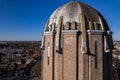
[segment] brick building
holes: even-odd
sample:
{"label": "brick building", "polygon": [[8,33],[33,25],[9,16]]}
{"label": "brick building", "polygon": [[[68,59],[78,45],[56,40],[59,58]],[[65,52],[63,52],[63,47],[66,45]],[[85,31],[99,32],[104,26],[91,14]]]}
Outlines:
{"label": "brick building", "polygon": [[113,48],[112,33],[109,28],[105,20],[100,13],[93,8],[86,4],[80,2],[74,1],[72,1],[60,7],[57,10],[56,9],[48,20],[45,27],[43,36],[42,41],[42,45],[41,47],[43,52],[42,59],[42,80],[112,80],[112,50]]}

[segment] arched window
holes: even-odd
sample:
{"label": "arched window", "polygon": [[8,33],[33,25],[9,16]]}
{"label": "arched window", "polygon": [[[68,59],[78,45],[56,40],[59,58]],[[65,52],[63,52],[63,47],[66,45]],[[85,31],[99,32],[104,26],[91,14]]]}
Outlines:
{"label": "arched window", "polygon": [[98,69],[98,53],[97,50],[98,52],[97,46],[98,48],[97,44],[98,46],[97,42],[99,42],[95,39],[94,43],[95,55],[95,68]]}
{"label": "arched window", "polygon": [[49,66],[50,58],[50,42],[48,42],[48,49],[47,54],[48,64]]}

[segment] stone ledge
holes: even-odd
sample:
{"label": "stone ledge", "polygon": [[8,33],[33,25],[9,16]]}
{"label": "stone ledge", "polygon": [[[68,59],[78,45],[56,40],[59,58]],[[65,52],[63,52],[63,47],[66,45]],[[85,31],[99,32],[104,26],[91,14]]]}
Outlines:
{"label": "stone ledge", "polygon": [[62,30],[62,33],[65,34],[77,34],[78,30]]}
{"label": "stone ledge", "polygon": [[44,35],[49,35],[54,34],[54,31],[47,31],[49,32],[44,32]]}
{"label": "stone ledge", "polygon": [[104,34],[104,31],[98,30],[87,30],[88,33],[94,35],[99,35]]}

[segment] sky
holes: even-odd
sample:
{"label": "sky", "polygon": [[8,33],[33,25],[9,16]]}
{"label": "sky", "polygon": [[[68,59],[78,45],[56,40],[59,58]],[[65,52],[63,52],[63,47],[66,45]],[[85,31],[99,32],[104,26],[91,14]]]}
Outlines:
{"label": "sky", "polygon": [[[40,41],[41,39],[42,34],[44,29],[45,24],[47,20],[53,12],[55,10],[62,5],[67,3],[68,2],[73,1],[71,0],[0,0],[0,41]],[[108,24],[110,28],[113,33],[113,39],[116,40],[120,40],[120,20],[120,0],[76,0],[82,2],[83,2],[91,6],[101,13],[104,17]]]}

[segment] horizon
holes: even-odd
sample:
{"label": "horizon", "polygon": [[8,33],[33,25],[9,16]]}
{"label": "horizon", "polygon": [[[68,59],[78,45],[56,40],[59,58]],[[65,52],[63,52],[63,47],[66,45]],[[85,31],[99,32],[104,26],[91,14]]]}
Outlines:
{"label": "horizon", "polygon": [[[58,8],[62,5],[74,0],[51,0],[53,1],[47,0],[0,0],[0,36],[0,41],[41,41],[43,30],[44,32],[44,27],[51,14]],[[118,0],[113,0],[109,1],[109,0],[102,1],[98,0],[99,1],[87,0],[76,0],[85,3],[96,9],[99,13],[100,12],[107,22],[110,28],[110,29],[113,33],[113,40],[119,41],[120,39],[119,33],[120,35],[119,29],[120,23],[119,25],[120,17],[119,19],[120,15],[120,1]]]}
{"label": "horizon", "polygon": [[9,41],[5,40],[7,41],[1,41],[0,39],[0,42],[41,42],[41,39],[40,41],[38,40],[34,40],[33,41],[31,40],[26,41],[28,40],[17,40],[19,41],[15,40],[17,41],[13,40],[7,40]]}

